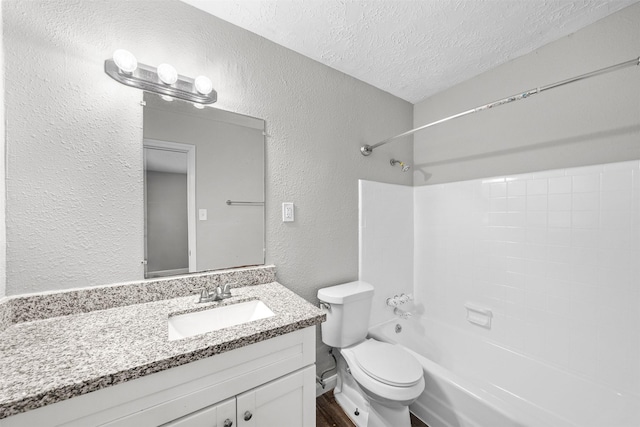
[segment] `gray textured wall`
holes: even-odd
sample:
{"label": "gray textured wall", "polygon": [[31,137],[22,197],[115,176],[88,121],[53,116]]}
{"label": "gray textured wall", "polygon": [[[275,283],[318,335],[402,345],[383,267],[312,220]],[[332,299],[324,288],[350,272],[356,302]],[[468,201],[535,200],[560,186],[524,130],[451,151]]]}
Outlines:
{"label": "gray textured wall", "polygon": [[[317,288],[358,278],[358,178],[411,185],[411,176],[387,165],[390,157],[412,158],[411,144],[398,144],[378,150],[369,159],[359,155],[359,146],[403,131],[413,126],[411,104],[179,2],[91,1],[3,1],[6,61],[13,64],[6,72],[8,174],[7,172],[8,294],[105,284],[142,277],[143,238],[142,121],[141,92],[116,83],[103,72],[103,63],[117,47],[132,50],[140,62],[154,65],[168,61],[183,75],[210,75],[219,94],[218,107],[266,119],[267,126],[266,159],[267,178],[266,191],[267,262],[277,265],[280,282],[313,302]],[[280,203],[295,202],[297,222],[282,224]]]}
{"label": "gray textured wall", "polygon": [[[451,121],[417,133],[414,137],[414,185],[420,185],[516,173],[620,161],[640,158],[640,66],[627,69],[541,93],[528,99]],[[414,110],[414,124],[418,126],[513,94],[638,57],[640,53],[640,4],[635,4],[566,37],[416,104]]]}
{"label": "gray textured wall", "polygon": [[[6,237],[5,214],[6,203],[5,182],[5,130],[4,73],[4,49],[0,49],[0,147],[3,147],[0,150],[0,298],[4,297],[6,293]],[[0,46],[2,46],[3,40],[3,28],[2,9],[0,6]]]}

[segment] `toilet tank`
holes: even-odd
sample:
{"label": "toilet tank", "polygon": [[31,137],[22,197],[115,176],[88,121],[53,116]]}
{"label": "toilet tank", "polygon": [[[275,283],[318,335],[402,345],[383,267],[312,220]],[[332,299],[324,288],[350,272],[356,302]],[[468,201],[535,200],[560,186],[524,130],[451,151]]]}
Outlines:
{"label": "toilet tank", "polygon": [[320,301],[330,304],[330,308],[327,312],[327,319],[321,326],[322,341],[331,347],[342,348],[355,344],[365,339],[368,331],[370,313],[374,289],[371,284],[361,281],[357,281],[319,289],[317,295]]}

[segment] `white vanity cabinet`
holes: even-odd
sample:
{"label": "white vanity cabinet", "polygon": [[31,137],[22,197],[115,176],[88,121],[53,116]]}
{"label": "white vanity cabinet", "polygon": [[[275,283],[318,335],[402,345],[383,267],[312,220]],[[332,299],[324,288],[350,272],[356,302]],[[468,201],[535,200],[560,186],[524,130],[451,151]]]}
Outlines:
{"label": "white vanity cabinet", "polygon": [[223,402],[216,404],[180,418],[180,419],[163,424],[162,427],[232,427],[237,425],[236,420],[236,399],[232,398]]}
{"label": "white vanity cabinet", "polygon": [[220,403],[203,409],[162,425],[162,427],[243,427],[299,426],[303,427],[315,425],[315,366],[311,366],[290,374]]}
{"label": "white vanity cabinet", "polygon": [[0,420],[0,427],[26,427],[49,426],[81,427],[96,426],[123,427],[160,426],[183,427],[307,427],[315,425],[315,326],[306,328],[168,369]]}
{"label": "white vanity cabinet", "polygon": [[238,427],[304,426],[315,426],[315,367],[308,367],[293,374],[288,375],[242,394],[237,397]]}

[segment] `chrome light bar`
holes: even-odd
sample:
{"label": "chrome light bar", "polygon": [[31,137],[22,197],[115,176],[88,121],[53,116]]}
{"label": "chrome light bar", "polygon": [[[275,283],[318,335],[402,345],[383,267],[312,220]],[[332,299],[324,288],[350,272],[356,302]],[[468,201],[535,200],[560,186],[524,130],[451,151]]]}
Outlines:
{"label": "chrome light bar", "polygon": [[[131,61],[125,65],[119,66],[116,62],[118,59],[115,53],[114,58],[105,60],[105,73],[117,81],[125,85],[171,97],[188,101],[200,104],[211,104],[217,102],[217,92],[212,89],[211,81],[207,77],[201,76],[195,79],[175,73],[175,68],[168,66],[175,74],[168,80],[165,76],[164,81],[158,68],[143,64],[138,63],[133,56],[129,52],[123,51],[131,57],[126,58]],[[122,50],[116,52],[122,53]]]}

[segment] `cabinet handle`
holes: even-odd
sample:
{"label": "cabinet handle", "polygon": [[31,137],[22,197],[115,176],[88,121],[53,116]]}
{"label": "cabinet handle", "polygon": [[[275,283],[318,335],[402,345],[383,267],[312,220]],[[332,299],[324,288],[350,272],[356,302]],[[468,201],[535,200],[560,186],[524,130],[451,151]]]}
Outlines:
{"label": "cabinet handle", "polygon": [[252,413],[249,411],[245,411],[244,415],[244,419],[245,421],[249,421],[252,417]]}
{"label": "cabinet handle", "polygon": [[231,419],[227,418],[224,422],[223,427],[232,427],[233,425],[233,421]]}

